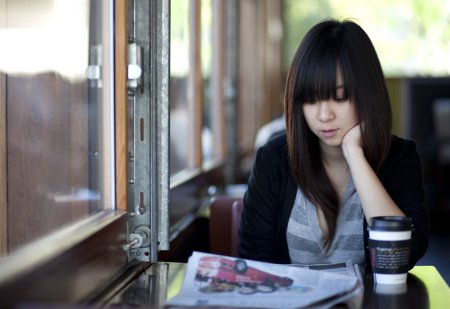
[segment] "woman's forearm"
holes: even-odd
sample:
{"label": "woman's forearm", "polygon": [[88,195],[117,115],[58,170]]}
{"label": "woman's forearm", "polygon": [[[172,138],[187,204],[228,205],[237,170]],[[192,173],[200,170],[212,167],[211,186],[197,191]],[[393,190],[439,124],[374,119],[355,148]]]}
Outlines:
{"label": "woman's forearm", "polygon": [[348,147],[344,152],[355,186],[361,201],[362,206],[365,216],[368,221],[371,217],[380,216],[406,216],[404,214],[392,199],[371,167],[364,155],[362,148],[356,147]]}

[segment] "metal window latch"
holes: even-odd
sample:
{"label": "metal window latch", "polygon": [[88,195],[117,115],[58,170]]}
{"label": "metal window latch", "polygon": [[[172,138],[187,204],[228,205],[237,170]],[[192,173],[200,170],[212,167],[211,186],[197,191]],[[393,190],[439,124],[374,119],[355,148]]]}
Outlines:
{"label": "metal window latch", "polygon": [[150,242],[151,240],[150,236],[151,232],[150,227],[145,225],[141,225],[137,226],[134,232],[129,235],[129,240],[128,244],[124,245],[123,249],[128,252],[129,251],[136,250],[140,248],[146,248],[150,246]]}
{"label": "metal window latch", "polygon": [[89,50],[89,64],[86,70],[86,76],[89,81],[90,86],[100,88],[102,87],[102,45],[92,45]]}
{"label": "metal window latch", "polygon": [[127,86],[132,89],[139,88],[141,94],[143,92],[143,87],[142,56],[142,47],[137,45],[136,43],[129,43],[127,50]]}
{"label": "metal window latch", "polygon": [[124,251],[128,252],[130,249],[139,247],[141,246],[143,242],[143,238],[140,234],[132,233],[129,236],[130,241],[129,242],[129,243],[123,246]]}

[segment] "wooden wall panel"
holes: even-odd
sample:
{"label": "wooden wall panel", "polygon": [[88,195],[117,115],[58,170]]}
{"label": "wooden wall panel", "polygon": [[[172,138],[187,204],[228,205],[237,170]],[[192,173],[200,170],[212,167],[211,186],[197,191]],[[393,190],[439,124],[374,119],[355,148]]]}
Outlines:
{"label": "wooden wall panel", "polygon": [[2,72],[0,72],[0,256],[7,254],[7,187],[7,183],[6,179],[7,175],[6,156],[7,153],[6,148],[6,95],[5,74]]}
{"label": "wooden wall panel", "polygon": [[282,72],[282,41],[283,37],[282,20],[282,1],[267,1],[266,10],[266,61],[266,85],[264,88],[266,92],[267,104],[270,107],[267,122],[272,120],[282,113],[283,109],[283,98],[285,78]]}
{"label": "wooden wall panel", "polygon": [[244,172],[248,171],[253,163],[254,153],[254,143],[258,130],[265,124],[277,117],[282,109],[280,100],[282,89],[280,85],[283,83],[281,73],[281,4],[268,0],[240,0],[239,5],[239,38],[238,107],[238,140],[241,168]]}
{"label": "wooden wall panel", "polygon": [[246,0],[238,2],[240,3],[239,12],[240,16],[239,23],[239,70],[238,74],[239,78],[238,93],[239,102],[238,111],[238,116],[239,126],[238,137],[239,147],[242,152],[252,148],[256,129],[255,127],[256,119],[255,107],[257,103],[257,95],[258,91],[262,91],[262,87],[258,83],[256,72],[257,68],[257,54],[258,50],[262,50],[258,44],[258,36],[256,35],[257,23],[257,2],[253,1]]}
{"label": "wooden wall panel", "polygon": [[197,168],[201,167],[202,161],[202,152],[197,150],[202,149],[202,129],[203,125],[202,120],[202,86],[201,63],[201,0],[194,0],[190,2],[189,11],[190,37],[190,62],[189,64],[191,69],[189,78],[188,101],[190,106],[188,108],[191,113],[189,117],[194,125],[193,137],[191,138],[192,144],[189,149],[190,155],[189,163],[191,168]]}
{"label": "wooden wall panel", "polygon": [[[2,72],[0,67],[0,256],[7,254],[7,190],[6,188],[7,184],[6,179],[7,175],[6,164],[6,97],[6,79],[5,72]],[[0,0],[0,29],[5,28],[6,26],[6,0]],[[0,42],[1,45],[5,42]]]}
{"label": "wooden wall panel", "polygon": [[224,48],[225,18],[225,5],[224,0],[214,0],[212,10],[213,17],[212,20],[213,34],[212,43],[213,47],[212,62],[213,72],[212,81],[212,90],[214,94],[212,98],[212,104],[214,107],[212,124],[214,135],[214,156],[218,158],[224,158],[226,153],[225,132],[225,117],[226,113],[224,105],[224,54],[225,46]]}

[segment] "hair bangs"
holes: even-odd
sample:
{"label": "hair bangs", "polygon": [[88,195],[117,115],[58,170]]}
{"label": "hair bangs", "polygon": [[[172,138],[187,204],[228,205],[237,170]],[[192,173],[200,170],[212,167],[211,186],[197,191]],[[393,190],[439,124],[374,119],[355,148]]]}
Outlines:
{"label": "hair bangs", "polygon": [[[297,102],[303,103],[313,103],[317,101],[336,100],[348,99],[351,97],[350,93],[351,85],[348,84],[347,73],[342,68],[340,57],[339,48],[335,42],[335,44],[320,44],[306,52],[300,64],[301,68],[298,72],[297,86],[295,96]],[[342,82],[338,82],[338,73],[340,73]],[[342,89],[342,91],[337,90]]]}

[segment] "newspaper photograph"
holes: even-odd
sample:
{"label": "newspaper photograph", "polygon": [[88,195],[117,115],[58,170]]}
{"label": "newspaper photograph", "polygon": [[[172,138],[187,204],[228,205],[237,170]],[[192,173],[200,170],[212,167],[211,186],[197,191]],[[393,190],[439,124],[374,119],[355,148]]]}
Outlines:
{"label": "newspaper photograph", "polygon": [[353,265],[342,264],[337,267],[331,267],[331,271],[327,271],[321,266],[319,270],[312,268],[268,263],[206,253],[194,252],[188,261],[182,287],[179,294],[167,301],[166,306],[205,306],[263,308],[293,308],[310,307],[325,308],[329,307],[337,301],[341,302],[345,300],[347,295],[353,296],[362,293],[361,282],[356,274]]}

